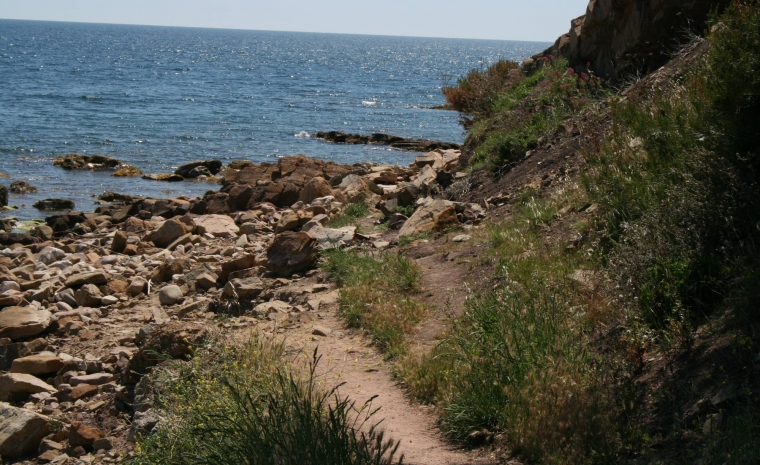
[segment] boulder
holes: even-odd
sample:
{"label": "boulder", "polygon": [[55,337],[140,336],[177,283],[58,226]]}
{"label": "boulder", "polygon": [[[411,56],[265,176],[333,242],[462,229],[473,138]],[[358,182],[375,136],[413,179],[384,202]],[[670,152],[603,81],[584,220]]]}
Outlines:
{"label": "boulder", "polygon": [[134,166],[130,165],[121,165],[123,166],[111,175],[114,177],[131,177],[142,176],[143,172],[139,169]]}
{"label": "boulder", "polygon": [[183,296],[182,291],[179,286],[175,285],[169,285],[160,289],[159,294],[159,300],[162,306],[169,306],[173,305],[179,301]]}
{"label": "boulder", "polygon": [[332,195],[332,188],[328,182],[322,177],[315,177],[306,183],[300,193],[299,200],[306,204],[310,204],[314,199]]}
{"label": "boulder", "polygon": [[399,232],[399,237],[404,237],[413,236],[418,234],[435,230],[440,230],[447,226],[458,224],[455,206],[453,202],[438,199],[420,207],[414,213],[404,224]]}
{"label": "boulder", "polygon": [[106,436],[104,432],[96,428],[88,426],[78,421],[71,422],[68,438],[70,447],[76,447],[80,446],[85,447],[90,447],[96,440],[104,438]]}
{"label": "boulder", "polygon": [[159,228],[145,236],[144,240],[152,242],[158,247],[166,248],[179,238],[187,233],[186,225],[177,219],[171,219],[164,222]]}
{"label": "boulder", "polygon": [[128,236],[125,232],[121,231],[117,231],[114,235],[111,246],[111,251],[115,253],[122,253],[125,249],[127,245]]}
{"label": "boulder", "polygon": [[102,306],[103,294],[97,286],[93,284],[85,284],[76,292],[74,297],[78,306],[83,307],[98,307]]}
{"label": "boulder", "polygon": [[210,214],[212,215],[204,215],[195,219],[198,234],[210,234],[216,237],[234,237],[239,235],[240,231],[234,220],[230,217],[226,215]]}
{"label": "boulder", "polygon": [[275,227],[275,233],[278,234],[298,228],[299,224],[299,218],[296,212],[290,211],[283,212],[280,220]]}
{"label": "boulder", "polygon": [[59,249],[52,247],[46,247],[40,252],[38,256],[38,260],[46,265],[49,265],[66,257],[66,253]]}
{"label": "boulder", "polygon": [[220,278],[223,283],[226,283],[231,273],[253,267],[255,265],[256,261],[255,255],[251,254],[247,254],[222,264],[222,269],[220,274]]}
{"label": "boulder", "polygon": [[296,233],[292,232],[286,232],[276,236],[273,242],[267,250],[267,268],[274,273],[282,277],[289,277],[295,272],[307,270],[315,264],[317,259],[317,255],[318,241],[308,233],[300,232]]}
{"label": "boulder", "polygon": [[425,166],[429,166],[435,169],[442,169],[445,165],[443,157],[440,153],[433,151],[435,152],[429,152],[424,155],[420,155],[415,158],[414,165],[418,168],[424,168]]}
{"label": "boulder", "polygon": [[20,458],[36,452],[43,438],[49,434],[49,419],[28,410],[17,408],[5,403],[0,403],[0,457],[13,459]]}
{"label": "boulder", "polygon": [[41,333],[47,329],[51,321],[51,314],[46,310],[38,310],[33,307],[9,307],[0,311],[0,338],[6,337],[14,340],[34,336]]}
{"label": "boulder", "polygon": [[0,376],[0,399],[8,399],[14,394],[32,394],[45,392],[50,393],[56,392],[56,389],[33,375],[20,373],[7,373]]}
{"label": "boulder", "polygon": [[223,297],[229,299],[233,298],[244,299],[252,299],[258,296],[264,290],[265,286],[260,279],[253,277],[251,278],[239,279],[239,278],[230,280],[225,286],[223,290]]}
{"label": "boulder", "polygon": [[65,283],[65,287],[70,288],[76,288],[86,284],[102,285],[108,283],[108,279],[103,271],[95,271],[97,272],[79,273],[69,276]]}
{"label": "boulder", "polygon": [[4,207],[8,205],[8,189],[5,185],[0,185],[0,207]]}
{"label": "boulder", "polygon": [[56,356],[51,354],[39,354],[15,359],[12,363],[10,372],[15,373],[21,373],[33,375],[43,375],[57,372],[64,366],[64,362]]}
{"label": "boulder", "polygon": [[96,386],[106,384],[114,379],[114,375],[109,373],[95,373],[93,374],[74,376],[70,378],[69,383],[73,388],[80,385],[91,385]]}
{"label": "boulder", "polygon": [[73,201],[65,199],[45,199],[35,202],[32,206],[38,210],[45,211],[72,210],[76,207]]}
{"label": "boulder", "polygon": [[[175,174],[183,177],[189,179],[195,178],[201,175],[215,175],[221,171],[223,165],[220,160],[204,160],[187,163],[182,165],[175,170]],[[210,174],[204,174],[204,170],[200,170],[197,168],[205,168],[205,172]]]}
{"label": "boulder", "polygon": [[73,153],[63,156],[56,156],[53,164],[67,170],[110,170],[115,169],[122,165],[120,161],[114,158],[102,155],[85,156]]}
{"label": "boulder", "polygon": [[29,184],[28,182],[19,180],[20,181],[15,181],[10,185],[9,190],[10,192],[18,194],[22,194],[37,193],[37,188]]}

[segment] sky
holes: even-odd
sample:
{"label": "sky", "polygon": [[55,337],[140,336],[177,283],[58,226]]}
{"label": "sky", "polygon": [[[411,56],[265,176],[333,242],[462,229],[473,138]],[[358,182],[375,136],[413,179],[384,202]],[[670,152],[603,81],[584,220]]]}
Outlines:
{"label": "sky", "polygon": [[318,0],[66,0],[0,0],[0,18],[105,23],[290,31],[462,38],[539,41],[551,41],[570,30],[570,20],[583,14],[589,0]]}

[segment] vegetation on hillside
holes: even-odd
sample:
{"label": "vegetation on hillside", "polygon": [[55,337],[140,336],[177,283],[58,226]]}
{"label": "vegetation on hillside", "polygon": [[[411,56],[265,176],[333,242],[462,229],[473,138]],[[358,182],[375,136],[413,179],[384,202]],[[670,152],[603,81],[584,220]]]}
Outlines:
{"label": "vegetation on hillside", "polygon": [[[474,441],[497,436],[526,457],[540,463],[652,463],[756,463],[760,458],[760,423],[756,369],[759,271],[756,254],[760,220],[757,180],[760,143],[760,8],[756,1],[742,1],[729,8],[711,30],[706,51],[692,68],[664,87],[635,86],[624,97],[610,96],[602,103],[613,108],[613,131],[588,148],[581,191],[554,191],[541,198],[522,196],[515,201],[516,213],[492,230],[490,256],[502,285],[467,301],[467,310],[454,329],[431,354],[404,359],[397,370],[415,396],[438,407],[443,428],[459,441]],[[516,164],[566,119],[588,109],[603,93],[595,79],[562,69],[567,64],[558,60],[529,77],[518,76],[508,64],[498,63],[493,70],[475,71],[444,91],[451,104],[473,116],[468,142],[471,166],[485,165],[497,173]],[[579,195],[602,207],[588,247],[570,250],[545,244],[539,224],[550,221],[555,210],[577,201]],[[647,374],[645,359],[666,361],[662,371]],[[719,392],[732,392],[729,402],[703,400]]]}

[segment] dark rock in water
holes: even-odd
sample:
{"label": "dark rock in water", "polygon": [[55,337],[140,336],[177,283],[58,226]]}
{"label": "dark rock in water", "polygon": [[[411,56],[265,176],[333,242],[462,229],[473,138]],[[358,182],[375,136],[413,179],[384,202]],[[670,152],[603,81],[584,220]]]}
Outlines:
{"label": "dark rock in water", "polygon": [[44,199],[46,200],[41,200],[33,204],[33,207],[39,210],[44,211],[71,210],[75,209],[75,205],[73,201],[65,199]]}
{"label": "dark rock in water", "polygon": [[268,270],[282,277],[289,277],[294,273],[306,270],[310,268],[316,263],[318,240],[306,232],[284,232],[276,237],[267,251],[267,266]]}
{"label": "dark rock in water", "polygon": [[213,176],[213,174],[204,166],[200,166],[195,168],[194,168],[190,171],[186,177],[190,179],[194,179],[202,176],[209,177]]}
{"label": "dark rock in water", "polygon": [[395,148],[412,151],[423,152],[438,150],[460,149],[460,145],[454,143],[415,139],[410,139],[384,134],[377,133],[370,135],[351,134],[335,131],[328,132],[318,132],[315,137],[329,142],[351,144],[388,145]]}
{"label": "dark rock in water", "polygon": [[0,185],[0,207],[3,207],[8,205],[8,188],[5,186]]}
{"label": "dark rock in water", "polygon": [[122,194],[111,191],[106,191],[98,197],[98,200],[109,202],[120,202],[129,203],[139,199],[132,196],[126,194]]}
{"label": "dark rock in water", "polygon": [[[175,170],[175,174],[189,179],[204,175],[208,176],[218,174],[221,170],[223,165],[220,160],[203,160],[184,164]],[[199,168],[205,168],[209,174],[204,174],[206,173]]]}
{"label": "dark rock in water", "polygon": [[113,177],[127,177],[142,176],[143,172],[139,169],[132,165],[125,164],[120,167],[117,171],[112,174]]}
{"label": "dark rock in water", "polygon": [[176,182],[180,182],[184,180],[182,176],[175,174],[148,174],[142,176],[142,179],[149,180],[157,181]]}
{"label": "dark rock in water", "polygon": [[57,156],[54,161],[54,165],[69,170],[114,170],[119,168],[122,164],[119,160],[102,155],[86,156],[72,153],[65,156]]}
{"label": "dark rock in water", "polygon": [[37,192],[37,188],[29,184],[27,181],[15,181],[9,186],[9,191],[18,194],[22,194],[35,193]]}

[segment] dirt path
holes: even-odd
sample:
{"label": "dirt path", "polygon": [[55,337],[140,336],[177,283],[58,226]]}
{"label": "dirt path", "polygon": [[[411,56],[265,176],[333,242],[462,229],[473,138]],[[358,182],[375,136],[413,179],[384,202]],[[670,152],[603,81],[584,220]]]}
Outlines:
{"label": "dirt path", "polygon": [[390,364],[383,361],[383,357],[370,345],[369,339],[357,332],[346,330],[336,314],[337,306],[333,304],[320,312],[322,318],[317,325],[330,331],[327,337],[312,336],[310,324],[286,333],[292,347],[299,349],[303,348],[309,353],[317,347],[322,357],[320,371],[327,388],[340,383],[345,383],[340,389],[340,393],[347,396],[359,405],[376,396],[372,403],[372,408],[380,408],[375,418],[383,419],[382,428],[389,437],[401,441],[399,452],[405,455],[404,463],[416,465],[465,464],[490,464],[498,462],[482,457],[481,453],[459,450],[448,444],[435,424],[435,416],[429,407],[421,406],[410,401],[403,390],[393,378],[390,372]]}
{"label": "dirt path", "polygon": [[[370,340],[359,331],[347,329],[338,316],[337,290],[312,295],[321,302],[316,318],[298,322],[278,331],[292,349],[310,354],[317,348],[321,356],[320,373],[327,389],[341,383],[340,393],[347,396],[359,406],[374,396],[372,408],[380,408],[375,418],[382,421],[382,428],[390,438],[401,441],[399,452],[405,455],[404,463],[416,465],[434,465],[495,464],[500,462],[481,451],[470,451],[457,448],[448,443],[436,425],[436,416],[432,408],[411,401],[391,373],[392,363],[384,361],[383,356],[370,344]],[[424,274],[423,280],[424,294],[431,309],[430,315],[410,338],[412,351],[428,351],[436,342],[436,337],[449,326],[450,316],[461,312],[468,291],[465,283],[468,266],[466,260],[457,261],[452,257],[469,255],[459,252],[447,258],[443,252],[416,259]],[[327,331],[328,335],[324,337],[312,334],[315,326]],[[309,287],[311,283],[302,283],[301,287]]]}

